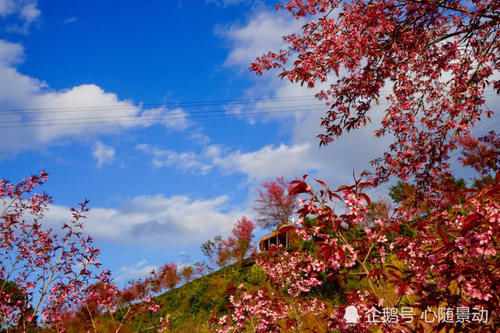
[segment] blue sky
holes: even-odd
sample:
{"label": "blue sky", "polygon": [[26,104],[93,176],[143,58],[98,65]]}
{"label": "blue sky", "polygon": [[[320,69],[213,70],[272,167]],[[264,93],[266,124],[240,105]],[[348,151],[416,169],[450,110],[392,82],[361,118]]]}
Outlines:
{"label": "blue sky", "polygon": [[[200,259],[199,245],[203,241],[230,232],[233,223],[242,216],[254,217],[253,204],[259,184],[281,176],[290,179],[311,173],[335,186],[349,182],[353,170],[362,171],[369,160],[380,155],[389,141],[372,139],[372,129],[364,129],[326,148],[318,149],[319,120],[323,109],[311,96],[315,93],[276,79],[273,73],[260,77],[248,71],[249,63],[263,52],[279,48],[282,34],[298,30],[302,23],[274,10],[275,2],[226,0],[200,1],[148,1],[140,4],[130,1],[74,1],[0,0],[0,101],[2,130],[0,134],[0,177],[16,181],[42,169],[50,173],[50,179],[43,189],[54,197],[54,202],[46,218],[47,226],[54,226],[70,217],[68,209],[87,197],[91,202],[86,228],[102,251],[102,262],[123,282],[167,261],[189,263]],[[237,103],[243,99],[259,100],[251,103]],[[242,116],[246,111],[259,114]],[[224,104],[206,101],[230,101]]]}

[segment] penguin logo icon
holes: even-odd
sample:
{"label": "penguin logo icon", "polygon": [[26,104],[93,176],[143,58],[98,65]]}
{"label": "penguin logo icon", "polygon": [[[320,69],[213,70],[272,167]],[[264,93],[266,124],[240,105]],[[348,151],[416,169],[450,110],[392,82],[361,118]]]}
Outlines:
{"label": "penguin logo icon", "polygon": [[357,323],[359,319],[359,315],[356,307],[351,305],[352,306],[347,306],[345,310],[344,321],[345,319],[346,323]]}

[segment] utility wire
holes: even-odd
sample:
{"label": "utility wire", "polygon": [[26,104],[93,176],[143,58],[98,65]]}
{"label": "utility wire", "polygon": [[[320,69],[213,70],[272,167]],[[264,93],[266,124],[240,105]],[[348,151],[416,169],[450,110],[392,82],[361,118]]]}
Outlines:
{"label": "utility wire", "polygon": [[[91,112],[130,109],[143,109],[166,108],[196,107],[217,106],[244,105],[263,103],[268,103],[275,104],[291,102],[310,101],[316,97],[313,94],[308,96],[294,96],[274,98],[263,97],[259,98],[233,99],[187,101],[183,102],[155,103],[142,103],[137,105],[129,104],[125,102],[118,102],[122,105],[99,105],[77,106],[50,107],[40,108],[27,108],[5,109],[0,108],[0,115],[9,114],[30,113],[75,112]],[[496,96],[497,94],[493,92],[486,92],[483,96]],[[381,90],[382,94],[385,91]]]}
{"label": "utility wire", "polygon": [[[192,117],[178,116],[171,116],[167,115],[150,117],[149,116],[137,117],[133,119],[114,119],[79,122],[63,122],[41,123],[33,123],[19,122],[6,126],[0,126],[0,128],[14,128],[31,127],[58,126],[98,124],[112,124],[119,125],[125,123],[138,123],[151,121],[174,120],[180,119],[203,118],[236,117],[242,117],[254,115],[281,113],[300,112],[299,110],[276,110],[274,111],[259,111],[255,112],[233,113],[204,114],[196,115]],[[322,109],[310,109],[305,111],[325,111]],[[65,118],[60,120],[66,120]]]}
{"label": "utility wire", "polygon": [[0,114],[8,114],[12,113],[16,114],[20,112],[26,113],[53,112],[69,112],[92,111],[97,111],[113,109],[144,109],[155,108],[194,107],[198,107],[222,105],[230,105],[266,103],[280,103],[287,102],[308,101],[315,98],[312,95],[310,96],[294,96],[278,98],[259,98],[237,99],[217,100],[195,101],[180,102],[160,103],[144,103],[136,105],[130,104],[116,105],[112,106],[108,105],[69,106],[61,107],[33,108],[0,109]]}
{"label": "utility wire", "polygon": [[[249,111],[231,112],[230,110],[214,109],[212,110],[186,111],[182,110],[175,110],[169,111],[165,114],[152,114],[148,116],[173,116],[177,115],[182,116],[194,116],[200,114],[216,114],[221,113],[225,114],[234,113],[243,115]],[[117,115],[118,114],[112,115],[107,114],[87,117],[86,116],[82,116],[71,118],[59,118],[37,119],[30,120],[32,121],[47,121],[70,120],[77,120],[114,118],[118,119],[124,117],[126,118],[135,117],[147,116],[143,109],[141,113]],[[324,109],[327,106],[319,103],[315,105],[300,105],[291,107],[283,106],[279,106],[267,107],[263,110],[254,109],[252,112],[262,112],[266,111],[270,113],[276,110],[281,111],[298,112],[315,107]],[[19,119],[12,120],[3,121],[3,124],[23,122]]]}
{"label": "utility wire", "polygon": [[[205,106],[214,105],[233,105],[251,107],[253,111],[248,111],[232,112],[226,109],[210,109],[189,111],[189,110],[174,110],[161,114],[152,114],[148,115],[146,111],[163,110],[156,108],[147,109],[142,106],[125,105],[128,108],[122,108],[106,106],[91,108],[74,107],[46,109],[25,109],[28,111],[12,111],[0,111],[0,116],[14,114],[18,116],[24,116],[27,114],[42,114],[54,112],[61,113],[71,112],[94,111],[107,112],[104,114],[90,117],[80,116],[68,118],[31,119],[27,118],[6,120],[0,123],[0,128],[13,128],[47,126],[60,126],[94,124],[117,124],[139,122],[174,120],[188,118],[216,118],[232,116],[243,117],[266,114],[317,111],[324,111],[329,108],[322,102],[290,106],[282,103],[287,102],[310,101],[311,96],[299,96],[274,99],[265,98],[249,99],[220,100],[216,101],[203,101],[179,103],[175,105]],[[127,109],[136,111],[136,113],[128,115],[110,114],[111,112],[118,111],[125,112]],[[264,110],[255,109],[258,103],[263,103],[262,107]],[[380,104],[388,104],[388,101],[383,100]],[[165,108],[165,104],[157,104]]]}

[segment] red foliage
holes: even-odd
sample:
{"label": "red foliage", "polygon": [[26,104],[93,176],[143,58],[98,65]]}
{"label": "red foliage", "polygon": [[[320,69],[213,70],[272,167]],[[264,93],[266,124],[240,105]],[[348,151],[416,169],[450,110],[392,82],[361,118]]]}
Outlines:
{"label": "red foliage", "polygon": [[253,236],[253,230],[256,228],[252,221],[243,216],[240,220],[237,221],[233,228],[232,232],[235,237],[235,240],[231,236],[228,240],[233,244],[227,244],[232,248],[231,250],[232,256],[236,261],[241,262],[245,257],[253,248],[251,243]]}
{"label": "red foliage", "polygon": [[[500,301],[497,287],[500,282],[500,273],[496,263],[499,251],[500,221],[500,172],[495,182],[480,190],[464,190],[461,196],[464,200],[456,201],[458,196],[443,195],[447,200],[436,202],[424,218],[414,209],[403,206],[396,209],[394,215],[368,225],[364,222],[370,200],[362,191],[371,184],[360,180],[353,186],[343,186],[336,191],[326,188],[315,194],[304,180],[295,181],[295,191],[307,196],[299,212],[300,226],[296,227],[296,233],[305,240],[312,240],[318,247],[315,258],[309,253],[297,250],[290,252],[274,247],[257,259],[257,264],[263,268],[273,288],[271,304],[283,304],[290,310],[278,317],[300,328],[303,313],[310,312],[325,319],[331,329],[344,331],[355,324],[346,323],[344,317],[345,305],[328,306],[309,295],[311,289],[328,281],[334,281],[339,286],[338,293],[349,293],[347,304],[356,306],[360,314],[360,322],[354,327],[365,331],[372,327],[379,327],[388,330],[409,331],[413,330],[428,331],[430,326],[416,315],[411,323],[401,317],[397,320],[384,323],[368,321],[369,309],[382,313],[382,307],[395,308],[400,304],[409,302],[415,314],[444,306],[477,309],[488,312],[490,317],[486,321],[450,322],[442,321],[431,326],[433,330],[457,328],[468,330],[496,331],[500,325],[498,313]],[[257,294],[242,291],[230,301],[231,315],[218,321],[219,332],[224,332],[230,326],[242,329],[267,321],[256,314],[247,318],[240,317],[238,313],[247,309],[249,305],[256,306],[259,298],[270,293]],[[366,283],[367,291],[350,290],[343,282],[360,278]],[[336,214],[331,202],[338,192],[345,208],[341,214]],[[312,225],[302,223],[306,216],[315,216],[316,223]],[[396,295],[387,295],[386,290],[395,289]],[[401,264],[394,265],[394,255]],[[326,281],[319,278],[323,274],[328,277]],[[271,308],[269,314],[278,310]],[[279,331],[279,327],[271,331]]]}
{"label": "red foliage", "polygon": [[263,333],[270,332],[279,332],[281,327],[277,324],[278,320],[286,318],[287,304],[278,296],[274,293],[271,293],[265,288],[255,291],[248,292],[241,284],[237,289],[233,286],[228,289],[230,303],[231,315],[225,315],[219,318],[213,317],[211,320],[211,327],[216,329],[217,333],[238,332],[242,332],[246,331],[244,328],[249,322],[253,332]]}
{"label": "red foliage", "polygon": [[[62,327],[71,327],[72,329],[87,330],[93,330],[94,332],[105,331],[112,331],[116,332],[134,330],[134,322],[137,318],[146,314],[158,313],[161,305],[155,300],[153,296],[165,288],[169,288],[173,287],[173,282],[169,279],[173,276],[172,271],[176,272],[176,267],[172,264],[165,264],[156,275],[153,271],[147,278],[136,281],[129,282],[129,285],[119,290],[116,284],[112,284],[110,278],[105,282],[100,282],[89,287],[86,291],[86,298],[72,311],[68,311],[65,315],[62,323]],[[168,317],[161,319],[157,326],[158,330],[163,332],[169,325]],[[179,281],[175,279],[172,281]]]}
{"label": "red foliage", "polygon": [[189,283],[192,279],[195,272],[192,266],[184,266],[181,271],[181,275],[185,283]]}
{"label": "red foliage", "polygon": [[232,230],[233,236],[230,236],[226,239],[219,242],[217,246],[217,262],[220,267],[224,266],[230,262],[234,261],[241,262],[252,248],[251,241],[253,237],[253,232],[255,225],[245,217],[243,217],[236,222]]}
{"label": "red foliage", "polygon": [[[35,326],[41,323],[47,326],[52,326],[60,324],[65,311],[86,298],[88,294],[88,286],[94,281],[106,279],[107,273],[97,275],[96,270],[100,265],[97,259],[100,250],[93,247],[92,240],[83,234],[81,221],[85,216],[87,201],[83,202],[78,209],[71,209],[73,218],[70,222],[63,225],[61,237],[56,231],[42,227],[41,219],[51,200],[47,194],[33,193],[34,189],[44,183],[48,178],[48,174],[43,171],[37,176],[32,176],[15,185],[6,180],[0,180],[0,196],[2,211],[0,217],[0,249],[2,260],[0,264],[0,316],[4,327],[20,326],[25,327]],[[9,281],[14,281],[18,290],[22,292],[23,297],[18,297],[16,302],[11,302],[12,295],[6,287]]]}
{"label": "red foliage", "polygon": [[[235,262],[233,261],[241,262],[245,257],[254,247],[251,243],[255,226],[250,220],[245,217],[243,217],[235,223],[232,232],[233,235],[223,240],[221,236],[216,236],[213,241],[209,240],[203,243],[201,247],[203,254],[208,258],[210,262],[215,263],[218,267],[223,267],[230,263]],[[202,267],[199,263],[198,267]]]}
{"label": "red foliage", "polygon": [[458,142],[463,150],[463,157],[459,158],[464,166],[470,166],[485,175],[491,172],[496,172],[500,170],[500,136],[499,138],[493,130],[486,136],[484,136],[477,139],[472,137],[462,137],[458,138]]}
{"label": "red foliage", "polygon": [[[387,181],[393,174],[405,181],[414,175],[419,188],[427,188],[448,172],[448,152],[456,147],[455,135],[466,136],[484,113],[490,116],[494,113],[485,104],[484,92],[488,86],[500,91],[500,81],[492,74],[500,69],[499,48],[500,31],[498,27],[500,2],[491,0],[460,1],[456,0],[407,1],[403,0],[346,1],[338,0],[321,1],[290,1],[279,8],[286,8],[295,18],[306,18],[309,22],[303,26],[301,34],[294,34],[284,37],[289,47],[276,53],[271,52],[259,58],[251,66],[251,70],[261,74],[263,70],[277,68],[281,70],[280,77],[312,87],[319,82],[330,82],[329,88],[316,95],[331,107],[320,123],[325,131],[319,137],[322,144],[328,144],[346,131],[354,130],[371,122],[371,110],[380,103],[380,96],[387,92],[385,113],[381,128],[376,131],[377,136],[392,135],[395,139],[384,156],[374,161],[377,166],[377,181]],[[294,61],[287,68],[290,58]]]}
{"label": "red foliage", "polygon": [[[170,265],[165,266],[160,275],[149,277],[143,281],[138,281],[121,291],[113,284],[109,271],[99,271],[98,255],[100,251],[93,247],[92,239],[84,235],[82,221],[85,217],[87,201],[83,202],[78,209],[72,209],[73,219],[62,226],[62,231],[57,232],[43,227],[41,220],[51,200],[47,194],[32,193],[36,187],[42,185],[49,177],[44,171],[37,176],[32,176],[15,185],[6,180],[0,180],[0,198],[2,210],[0,217],[0,255],[2,259],[0,263],[0,327],[10,330],[26,332],[30,327],[42,326],[62,332],[67,328],[83,331],[103,329],[103,323],[98,321],[104,316],[111,316],[112,320],[105,324],[107,329],[117,332],[137,316],[149,312],[158,312],[159,306],[150,295],[159,291],[158,286],[172,286]],[[169,325],[165,317],[158,327],[163,329]],[[121,312],[120,320],[113,319],[113,313]]]}
{"label": "red foliage", "polygon": [[[327,322],[330,330],[349,331],[367,331],[378,328],[384,331],[435,331],[448,330],[494,332],[499,330],[500,278],[498,263],[500,224],[500,176],[498,163],[499,141],[494,133],[478,140],[470,138],[471,129],[485,113],[489,118],[493,113],[485,104],[485,89],[492,87],[499,93],[500,81],[492,74],[500,69],[499,52],[500,28],[499,2],[488,0],[461,1],[339,0],[290,1],[283,5],[294,17],[308,20],[301,33],[286,36],[287,49],[260,57],[250,68],[258,73],[273,68],[281,69],[280,77],[312,87],[319,82],[331,81],[330,87],[316,95],[331,107],[321,122],[325,133],[318,135],[323,145],[346,132],[371,123],[370,112],[378,103],[384,87],[388,87],[387,105],[377,136],[391,134],[395,139],[384,156],[372,162],[377,166],[375,178],[365,182],[366,171],[350,186],[342,186],[334,191],[320,180],[321,190],[315,193],[305,178],[293,182],[288,194],[305,196],[298,211],[299,222],[294,233],[315,245],[314,256],[306,251],[273,249],[256,261],[264,270],[274,291],[238,292],[230,299],[231,315],[212,322],[220,332],[254,330],[258,324],[268,325],[269,319],[256,312],[260,300],[280,322],[279,326],[261,326],[270,331],[279,331],[291,325],[300,331],[303,321],[301,309],[308,309]],[[457,149],[457,142],[465,149],[464,164],[473,166],[481,173],[497,172],[495,180],[476,190],[461,190],[449,171],[449,152]],[[375,214],[366,189],[388,180],[392,175],[404,181],[413,177],[415,184],[401,189],[401,206]],[[451,311],[452,320],[425,322],[428,314],[443,306],[489,313],[489,317],[482,320],[461,320]],[[340,294],[347,294],[347,303],[326,305],[312,297],[311,289],[326,283],[335,283]],[[415,311],[411,321],[397,316],[386,322],[368,320],[370,311],[383,314],[382,307],[396,308],[405,303]],[[345,321],[346,304],[356,306],[360,313],[359,324]],[[360,279],[367,290],[350,290],[346,282]],[[336,211],[332,201],[341,201],[341,209]],[[260,200],[272,201],[262,194]],[[286,68],[290,58],[294,62]]]}
{"label": "red foliage", "polygon": [[263,183],[262,186],[266,191],[258,190],[259,196],[256,201],[257,205],[254,209],[260,214],[257,222],[261,227],[266,228],[275,227],[281,224],[288,224],[293,214],[297,207],[297,195],[293,194],[290,194],[290,184],[284,181],[283,176],[270,183]]}
{"label": "red foliage", "polygon": [[165,288],[172,289],[180,282],[180,278],[177,271],[177,266],[172,262],[173,263],[168,263],[164,265],[160,268],[159,272],[156,277],[160,285],[161,286]]}

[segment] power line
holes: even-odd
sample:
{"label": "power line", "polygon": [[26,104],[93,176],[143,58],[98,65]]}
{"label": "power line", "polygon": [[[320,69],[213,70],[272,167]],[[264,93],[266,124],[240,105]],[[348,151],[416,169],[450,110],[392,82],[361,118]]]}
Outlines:
{"label": "power line", "polygon": [[[90,120],[113,118],[117,119],[121,118],[140,117],[145,114],[144,112],[140,113],[127,115],[109,115],[109,114],[87,117],[83,116],[71,118],[60,118],[38,119],[34,119],[30,122],[37,122],[44,121],[48,122],[53,121],[58,121],[62,120],[67,121]],[[161,116],[174,116],[178,115],[182,117],[187,116],[193,117],[199,114],[215,114],[224,113],[222,114],[232,113],[228,110],[216,109],[214,110],[208,110],[192,111],[188,112],[181,110],[178,111],[174,110],[169,112],[165,114],[149,115],[158,117]],[[262,112],[266,111],[268,112],[289,110],[287,111],[292,112],[297,112],[304,111],[304,108],[308,108],[317,107],[324,109],[325,105],[319,103],[315,105],[301,105],[292,107],[282,106],[267,107],[263,110],[259,110],[255,109],[250,112]],[[17,120],[4,121],[3,124],[10,124],[23,123],[23,121],[16,119]],[[242,115],[249,112],[248,111],[242,112],[232,112],[234,113]]]}
{"label": "power line", "polygon": [[[179,102],[157,103],[142,103],[137,105],[129,104],[125,102],[117,102],[123,105],[99,105],[77,106],[48,107],[32,108],[0,109],[0,114],[3,115],[7,114],[34,113],[81,112],[111,111],[127,109],[143,109],[166,108],[196,107],[219,106],[242,105],[247,105],[261,103],[270,103],[275,104],[291,102],[309,101],[316,98],[313,94],[308,96],[294,96],[271,98],[266,97],[254,98],[231,99],[211,100],[199,100]],[[493,92],[486,92],[483,96],[496,96],[497,94]],[[381,94],[386,90],[380,90]]]}
{"label": "power line", "polygon": [[[63,122],[41,123],[34,123],[18,122],[8,126],[0,126],[0,128],[13,128],[34,127],[57,126],[66,126],[71,125],[71,126],[95,124],[108,124],[119,125],[125,123],[137,123],[153,121],[171,120],[197,118],[209,118],[232,117],[230,116],[239,117],[244,117],[254,115],[282,113],[301,112],[300,110],[276,110],[274,111],[260,111],[254,112],[234,113],[200,114],[192,117],[178,116],[177,115],[171,116],[167,115],[147,117],[149,116],[138,117],[131,119],[113,119],[92,121],[80,122]],[[304,111],[324,111],[324,109],[309,109]],[[65,118],[60,120],[66,120]]]}
{"label": "power line", "polygon": [[[8,114],[12,113],[16,114],[20,112],[26,113],[53,112],[69,112],[92,111],[97,111],[113,109],[119,110],[122,109],[146,109],[163,107],[161,108],[186,107],[198,107],[222,105],[230,105],[266,103],[274,103],[293,102],[310,100],[316,98],[312,95],[310,96],[293,96],[277,98],[269,98],[265,97],[259,98],[235,99],[195,101],[159,103],[142,103],[138,105],[128,104],[109,106],[111,105],[99,105],[77,106],[50,107],[42,108],[28,108],[6,109],[0,109],[0,114]],[[126,102],[118,102],[122,104]]]}
{"label": "power line", "polygon": [[[178,103],[184,105],[200,106],[219,105],[223,108],[226,106],[240,106],[254,109],[251,111],[232,112],[226,109],[211,109],[189,111],[187,110],[175,110],[169,111],[165,109],[167,113],[159,114],[152,114],[148,115],[146,111],[153,111],[158,109],[156,108],[145,109],[143,105],[139,106],[127,105],[127,108],[121,108],[106,106],[96,109],[77,107],[68,108],[46,109],[42,109],[47,111],[40,112],[41,108],[37,112],[34,108],[20,113],[20,111],[8,111],[0,112],[0,115],[14,114],[23,116],[27,113],[43,114],[53,112],[59,113],[64,112],[101,111],[106,113],[101,115],[88,117],[84,116],[80,116],[69,118],[27,119],[15,119],[4,121],[0,124],[0,128],[11,128],[57,126],[96,124],[104,124],[108,125],[115,124],[119,125],[125,123],[143,123],[159,121],[177,120],[187,118],[215,118],[235,116],[240,117],[245,117],[257,115],[280,113],[292,113],[312,111],[325,111],[329,108],[322,102],[311,104],[296,105],[290,106],[282,103],[287,102],[298,103],[300,100],[305,101],[311,97],[303,96],[272,99],[267,98],[208,101],[191,102]],[[124,112],[128,109],[136,111],[136,113],[127,115],[113,114],[108,113],[118,111]],[[388,101],[383,100],[380,104],[388,104]],[[164,108],[166,104],[158,104]],[[260,107],[258,103],[265,104]]]}

